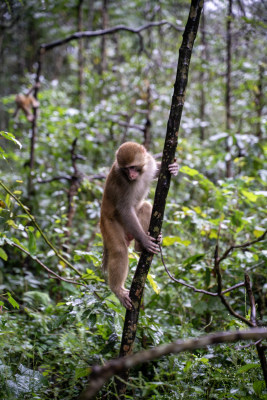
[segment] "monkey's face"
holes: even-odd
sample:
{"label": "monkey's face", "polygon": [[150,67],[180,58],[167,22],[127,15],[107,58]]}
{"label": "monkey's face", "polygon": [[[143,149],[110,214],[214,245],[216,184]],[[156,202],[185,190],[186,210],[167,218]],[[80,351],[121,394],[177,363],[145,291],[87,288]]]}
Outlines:
{"label": "monkey's face", "polygon": [[130,166],[122,168],[121,169],[129,181],[134,181],[138,179],[141,174],[142,170],[142,167],[138,166]]}

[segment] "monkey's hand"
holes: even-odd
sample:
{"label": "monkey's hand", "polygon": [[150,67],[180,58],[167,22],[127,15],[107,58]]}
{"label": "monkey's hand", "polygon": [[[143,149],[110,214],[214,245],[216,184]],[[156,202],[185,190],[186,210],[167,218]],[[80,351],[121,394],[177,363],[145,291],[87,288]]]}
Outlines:
{"label": "monkey's hand", "polygon": [[129,296],[129,290],[128,290],[124,288],[120,288],[120,289],[116,294],[123,306],[127,309],[131,310],[132,308],[132,302]]}
{"label": "monkey's hand", "polygon": [[156,239],[152,237],[148,234],[147,234],[142,241],[142,245],[147,251],[151,253],[156,254],[159,252],[159,247]]}
{"label": "monkey's hand", "polygon": [[170,164],[169,164],[168,168],[170,173],[174,176],[177,176],[179,171],[179,166],[176,161],[176,159],[174,159],[174,163]]}

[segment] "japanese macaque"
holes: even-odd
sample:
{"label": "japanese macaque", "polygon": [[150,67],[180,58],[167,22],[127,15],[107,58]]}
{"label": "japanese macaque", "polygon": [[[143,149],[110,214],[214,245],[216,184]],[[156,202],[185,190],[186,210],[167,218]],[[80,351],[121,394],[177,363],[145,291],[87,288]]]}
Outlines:
{"label": "japanese macaque", "polygon": [[[148,232],[152,209],[151,204],[143,200],[148,193],[151,182],[158,175],[160,165],[146,150],[142,145],[132,142],[126,142],[120,146],[116,153],[116,157],[106,181],[101,208],[100,226],[104,244],[103,266],[108,275],[108,283],[111,289],[127,309],[131,309],[132,305],[129,295],[129,291],[125,289],[124,284],[128,274],[128,247],[133,239],[135,240],[135,250],[138,251],[145,249],[149,252],[156,254],[159,250],[157,239],[151,237]],[[169,170],[173,175],[177,175],[178,171],[178,163],[169,164]]]}
{"label": "japanese macaque", "polygon": [[30,94],[34,87],[25,95],[23,94],[18,94],[15,99],[16,105],[17,106],[14,114],[14,118],[16,117],[20,109],[25,113],[26,117],[29,122],[32,122],[34,118],[32,111],[33,108],[37,108],[39,107],[39,103],[34,96]]}

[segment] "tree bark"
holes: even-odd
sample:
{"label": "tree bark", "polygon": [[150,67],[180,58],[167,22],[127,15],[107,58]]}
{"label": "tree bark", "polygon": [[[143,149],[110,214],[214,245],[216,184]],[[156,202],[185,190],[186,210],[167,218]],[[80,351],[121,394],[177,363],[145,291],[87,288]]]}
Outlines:
{"label": "tree bark", "polygon": [[[84,92],[83,88],[84,76],[84,70],[83,49],[83,39],[81,38],[78,42],[78,93],[79,109],[82,110],[84,99]],[[82,8],[83,4],[83,0],[78,0],[78,31],[82,31],[83,29],[83,12]]]}
{"label": "tree bark", "polygon": [[[226,83],[226,92],[225,96],[226,114],[226,129],[228,133],[230,132],[232,115],[231,114],[231,70],[232,64],[231,66],[232,60],[232,35],[231,31],[232,15],[233,17],[232,10],[232,0],[228,0],[227,26],[226,36],[227,46],[227,60]],[[226,178],[232,177],[232,168],[231,151],[230,153],[231,147],[228,138],[226,140]]]}
{"label": "tree bark", "polygon": [[[106,36],[102,36],[101,41],[101,61],[100,65],[101,69],[100,73],[103,74],[107,69],[107,60],[106,41]],[[108,1],[106,0],[102,0],[102,28],[103,30],[107,29],[108,25]]]}
{"label": "tree bark", "polygon": [[200,110],[200,118],[201,122],[200,129],[200,138],[202,142],[205,138],[205,129],[203,125],[203,123],[205,119],[205,107],[206,103],[205,88],[205,67],[207,60],[207,53],[206,49],[207,45],[206,41],[205,22],[205,17],[204,8],[203,10],[200,27],[201,37],[201,43],[203,48],[202,51],[202,59],[206,61],[201,65],[200,77],[201,89]]}
{"label": "tree bark", "polygon": [[260,141],[262,138],[262,131],[261,126],[262,120],[261,122],[264,104],[263,97],[263,82],[264,68],[263,64],[259,64],[259,73],[258,84],[257,86],[255,99],[257,116],[257,123],[256,134]]}

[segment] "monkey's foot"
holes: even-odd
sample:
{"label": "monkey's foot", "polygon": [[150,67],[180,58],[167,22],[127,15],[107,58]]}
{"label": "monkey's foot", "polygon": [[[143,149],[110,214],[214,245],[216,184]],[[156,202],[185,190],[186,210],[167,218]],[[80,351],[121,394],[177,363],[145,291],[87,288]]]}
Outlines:
{"label": "monkey's foot", "polygon": [[119,294],[118,292],[117,296],[122,304],[125,308],[131,310],[132,308],[132,302],[129,296],[129,290],[122,288],[121,287]]}

